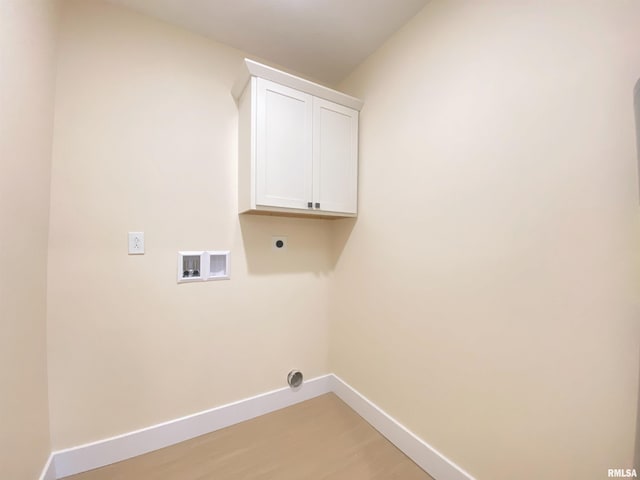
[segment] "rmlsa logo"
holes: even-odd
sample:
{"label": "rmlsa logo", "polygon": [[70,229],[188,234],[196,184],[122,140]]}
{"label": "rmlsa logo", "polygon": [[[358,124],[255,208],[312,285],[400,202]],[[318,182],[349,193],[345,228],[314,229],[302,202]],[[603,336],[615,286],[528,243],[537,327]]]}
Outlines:
{"label": "rmlsa logo", "polygon": [[637,474],[635,469],[608,469],[608,477],[627,478],[637,478]]}

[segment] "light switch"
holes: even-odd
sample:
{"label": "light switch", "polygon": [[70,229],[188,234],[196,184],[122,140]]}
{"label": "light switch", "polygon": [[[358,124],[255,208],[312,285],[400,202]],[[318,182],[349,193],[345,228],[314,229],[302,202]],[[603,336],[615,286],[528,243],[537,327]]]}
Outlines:
{"label": "light switch", "polygon": [[128,232],[128,254],[133,255],[144,254],[144,232]]}

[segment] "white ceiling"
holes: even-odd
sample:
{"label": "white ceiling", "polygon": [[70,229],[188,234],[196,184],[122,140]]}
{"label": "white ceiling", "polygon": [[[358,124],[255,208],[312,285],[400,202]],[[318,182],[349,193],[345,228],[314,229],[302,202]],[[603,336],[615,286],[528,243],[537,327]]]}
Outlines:
{"label": "white ceiling", "polygon": [[376,49],[393,33],[424,7],[428,0],[106,0],[110,3],[118,4],[205,35],[257,57],[334,86]]}

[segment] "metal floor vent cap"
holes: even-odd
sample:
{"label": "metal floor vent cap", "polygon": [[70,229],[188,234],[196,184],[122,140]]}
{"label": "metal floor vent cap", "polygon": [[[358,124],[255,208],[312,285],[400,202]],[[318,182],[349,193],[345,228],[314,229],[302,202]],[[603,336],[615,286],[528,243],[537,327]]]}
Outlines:
{"label": "metal floor vent cap", "polygon": [[301,386],[303,382],[303,373],[297,370],[293,370],[288,373],[287,379],[288,385],[292,388],[297,388]]}

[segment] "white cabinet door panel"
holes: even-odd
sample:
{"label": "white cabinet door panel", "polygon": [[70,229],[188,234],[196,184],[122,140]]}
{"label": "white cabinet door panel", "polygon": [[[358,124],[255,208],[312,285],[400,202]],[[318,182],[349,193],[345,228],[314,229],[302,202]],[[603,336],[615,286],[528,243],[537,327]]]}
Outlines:
{"label": "white cabinet door panel", "polygon": [[256,204],[284,208],[307,208],[307,203],[312,200],[312,132],[313,104],[311,95],[262,79],[258,79],[257,94],[256,142],[257,146],[256,173]]}
{"label": "white cabinet door panel", "polygon": [[317,203],[320,210],[355,214],[357,210],[357,173],[358,151],[358,111],[318,98],[314,98],[313,139],[313,177],[314,207]]}

